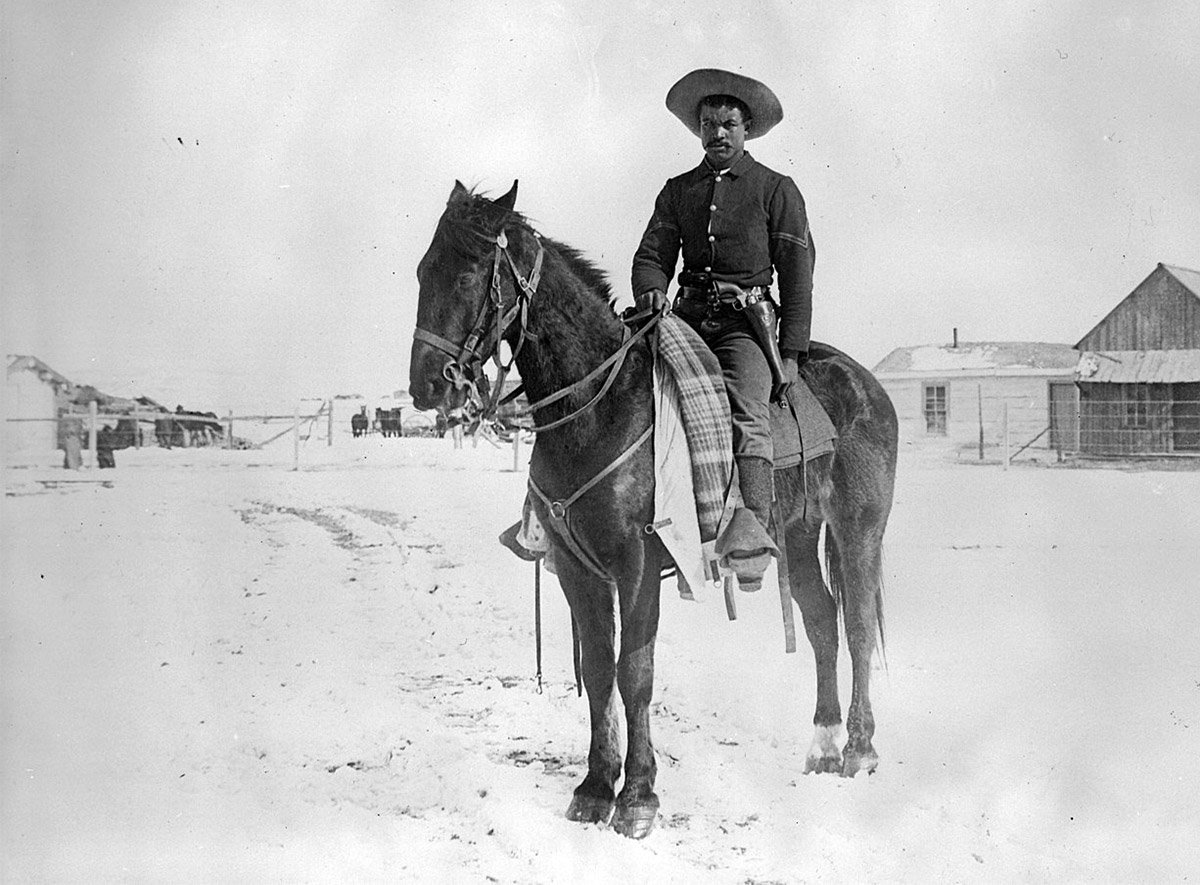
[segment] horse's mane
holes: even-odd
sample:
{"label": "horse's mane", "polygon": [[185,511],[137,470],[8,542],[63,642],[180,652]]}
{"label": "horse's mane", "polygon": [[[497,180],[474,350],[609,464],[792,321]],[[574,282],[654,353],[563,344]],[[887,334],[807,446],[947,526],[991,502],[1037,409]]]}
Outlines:
{"label": "horse's mane", "polygon": [[[491,250],[497,232],[504,228],[518,227],[535,234],[533,223],[522,213],[496,204],[484,194],[473,189],[449,204],[443,217],[442,234],[454,250],[475,260],[485,257]],[[607,274],[574,247],[547,237],[540,238],[546,248],[559,256],[590,292],[603,299],[611,306],[615,300]]]}

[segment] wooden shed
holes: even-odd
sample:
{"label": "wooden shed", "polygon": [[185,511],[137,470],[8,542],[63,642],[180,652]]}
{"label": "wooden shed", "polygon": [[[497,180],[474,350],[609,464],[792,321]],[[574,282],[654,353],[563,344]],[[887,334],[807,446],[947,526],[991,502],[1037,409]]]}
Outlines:
{"label": "wooden shed", "polygon": [[1079,449],[1082,454],[1104,456],[1200,456],[1200,271],[1161,264],[1076,344],[1080,357],[1076,378],[1079,390]]}
{"label": "wooden shed", "polygon": [[59,447],[57,418],[63,404],[75,388],[71,381],[34,356],[8,354],[4,403],[5,431],[4,440],[5,449],[4,460],[8,465],[49,463],[60,457],[56,451]]}
{"label": "wooden shed", "polygon": [[1052,406],[1073,416],[1076,399],[1074,376],[1079,354],[1068,344],[1032,342],[957,342],[945,345],[927,345],[897,348],[872,369],[893,401],[900,424],[901,439],[907,443],[942,442],[961,450],[998,449],[1005,445],[1006,426],[1009,444],[1015,449],[1037,439],[1043,449],[1060,443],[1050,435]]}

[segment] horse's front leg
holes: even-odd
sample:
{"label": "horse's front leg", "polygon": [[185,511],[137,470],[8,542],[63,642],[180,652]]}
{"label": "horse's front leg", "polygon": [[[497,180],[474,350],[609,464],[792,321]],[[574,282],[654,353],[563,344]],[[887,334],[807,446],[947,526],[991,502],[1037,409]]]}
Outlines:
{"label": "horse's front leg", "polygon": [[615,706],[615,623],[612,585],[594,576],[565,555],[558,558],[558,575],[579,634],[582,677],[589,704],[591,732],[587,775],[576,789],[566,813],[567,819],[588,823],[607,823],[614,807],[615,787],[621,768],[618,722]]}
{"label": "horse's front leg", "polygon": [[625,836],[641,839],[648,835],[653,827],[660,803],[654,789],[657,767],[650,731],[650,706],[653,694],[654,653],[659,616],[662,547],[655,537],[646,542],[640,575],[619,588],[621,615],[621,649],[617,672],[617,681],[624,704],[627,723],[627,742],[624,783],[618,800],[612,826]]}

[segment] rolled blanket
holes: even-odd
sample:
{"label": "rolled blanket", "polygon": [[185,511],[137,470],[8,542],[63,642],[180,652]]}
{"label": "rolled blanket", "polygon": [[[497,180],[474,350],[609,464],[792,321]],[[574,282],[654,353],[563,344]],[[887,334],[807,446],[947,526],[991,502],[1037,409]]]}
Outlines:
{"label": "rolled blanket", "polygon": [[667,315],[659,325],[658,365],[669,374],[678,393],[678,406],[689,450],[701,539],[705,542],[716,540],[730,485],[732,469],[732,433],[729,403],[720,366],[715,356],[694,331],[680,319]]}

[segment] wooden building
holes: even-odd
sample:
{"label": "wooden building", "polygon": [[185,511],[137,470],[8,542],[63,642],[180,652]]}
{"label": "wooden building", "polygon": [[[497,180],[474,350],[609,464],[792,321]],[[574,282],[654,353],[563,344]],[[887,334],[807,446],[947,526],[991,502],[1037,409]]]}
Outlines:
{"label": "wooden building", "polygon": [[996,454],[1007,442],[1015,449],[1037,439],[1042,450],[1059,441],[1050,439],[1052,403],[1069,414],[1074,414],[1076,393],[1074,376],[1079,354],[1068,344],[1029,342],[989,342],[955,343],[896,348],[872,370],[892,399],[900,424],[901,440],[909,444],[940,442],[962,451],[978,452],[981,447]]}
{"label": "wooden building", "polygon": [[1141,456],[1200,455],[1200,271],[1161,264],[1075,345],[1081,353],[1076,376],[1079,392],[1079,451],[1086,455],[1115,456]]}

